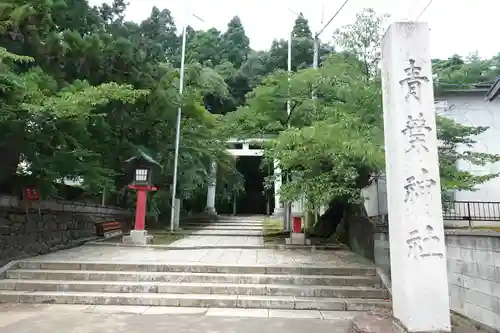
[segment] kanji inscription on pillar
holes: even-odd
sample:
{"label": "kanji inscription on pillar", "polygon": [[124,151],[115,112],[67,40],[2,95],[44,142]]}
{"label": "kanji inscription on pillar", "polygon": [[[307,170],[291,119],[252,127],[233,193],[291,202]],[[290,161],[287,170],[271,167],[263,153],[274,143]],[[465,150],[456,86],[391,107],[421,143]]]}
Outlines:
{"label": "kanji inscription on pillar", "polygon": [[431,194],[430,193],[431,188],[437,184],[435,180],[434,180],[428,176],[428,170],[424,168],[420,168],[422,174],[414,176],[410,176],[406,178],[406,185],[404,186],[405,192],[405,197],[404,201],[412,203],[421,197]]}
{"label": "kanji inscription on pillar", "polygon": [[417,228],[409,233],[409,236],[406,242],[408,246],[408,257],[414,259],[422,259],[432,257],[436,257],[440,259],[444,258],[444,253],[438,249],[443,246],[441,246],[441,239],[436,234],[433,227],[431,225],[427,225],[423,234]]}
{"label": "kanji inscription on pillar", "polygon": [[395,22],[388,28],[383,37],[381,62],[384,122],[384,148],[386,159],[387,207],[388,213],[390,240],[393,314],[405,328],[407,332],[451,332],[448,284],[448,275],[446,267],[446,252],[441,195],[441,185],[439,168],[433,85],[428,25],[423,22]]}
{"label": "kanji inscription on pillar", "polygon": [[415,59],[409,59],[410,66],[404,69],[407,77],[399,82],[403,87],[406,83],[408,89],[407,94],[405,97],[406,101],[412,97],[418,101],[420,101],[420,89],[421,85],[425,82],[426,83],[430,81],[426,76],[422,76],[421,73],[422,68],[415,65]]}
{"label": "kanji inscription on pillar", "polygon": [[421,112],[415,117],[409,114],[406,123],[406,127],[401,132],[408,137],[408,147],[405,152],[409,152],[414,150],[418,152],[424,151],[429,152],[429,149],[427,145],[427,134],[433,129],[429,126],[427,126],[426,119],[424,118],[424,114]]}

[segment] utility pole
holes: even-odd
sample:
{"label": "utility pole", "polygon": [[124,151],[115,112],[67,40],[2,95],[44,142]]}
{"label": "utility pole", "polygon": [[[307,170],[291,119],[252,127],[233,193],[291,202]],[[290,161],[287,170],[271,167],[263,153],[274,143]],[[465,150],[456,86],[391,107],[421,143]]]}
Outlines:
{"label": "utility pole", "polygon": [[317,68],[319,61],[319,37],[322,32],[326,29],[334,19],[340,12],[342,10],[349,0],[345,0],[343,4],[341,5],[337,11],[321,29],[315,34],[314,39],[314,49],[313,68]]}
{"label": "utility pole", "polygon": [[[313,69],[317,69],[318,68],[319,56],[319,39],[316,34],[315,38],[314,36],[313,44],[314,51],[313,56]],[[315,90],[313,88],[312,93],[312,99],[315,100],[316,98]]]}
{"label": "utility pole", "polygon": [[[179,83],[179,89],[180,103],[178,109],[176,127],[175,147],[174,160],[174,168],[172,188],[171,209],[170,231],[174,231],[175,225],[175,206],[177,185],[178,171],[178,163],[179,155],[181,122],[182,114],[182,100],[184,84],[185,60],[186,47],[187,29],[187,22],[183,25],[182,34],[181,59],[181,63]],[[191,15],[204,22],[201,18],[191,13]]]}
{"label": "utility pole", "polygon": [[292,46],[293,32],[290,32],[289,36],[288,47],[287,71],[288,73],[288,86],[287,107],[287,115],[290,116],[291,109],[290,92],[290,84],[292,69]]}
{"label": "utility pole", "polygon": [[319,40],[318,36],[315,36],[313,43],[314,43],[313,64],[313,68],[316,69],[318,68],[319,56]]}
{"label": "utility pole", "polygon": [[[313,43],[313,69],[317,69],[318,68],[319,58],[319,33],[314,34]],[[324,3],[322,3],[321,14],[321,25],[323,25],[324,21]],[[315,99],[315,95],[313,91],[313,99]]]}

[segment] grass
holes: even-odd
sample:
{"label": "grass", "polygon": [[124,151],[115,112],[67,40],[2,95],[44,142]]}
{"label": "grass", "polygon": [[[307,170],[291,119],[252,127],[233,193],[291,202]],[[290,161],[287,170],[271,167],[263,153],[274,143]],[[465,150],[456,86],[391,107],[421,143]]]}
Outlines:
{"label": "grass", "polygon": [[282,232],[283,228],[283,220],[275,218],[266,218],[263,223],[264,231],[264,235],[269,235],[278,233]]}
{"label": "grass", "polygon": [[[500,232],[500,227],[490,226],[474,226],[473,225],[472,230],[484,230],[488,231],[489,230],[493,231]],[[467,230],[470,228],[466,227],[453,227],[448,229],[452,230],[454,229],[463,230]]]}
{"label": "grass", "polygon": [[275,218],[266,218],[263,223],[264,231],[264,243],[283,244],[285,243],[285,239],[287,235],[283,233],[283,220]]}
{"label": "grass", "polygon": [[185,237],[185,235],[169,233],[164,233],[166,232],[160,233],[154,233],[153,231],[153,244],[156,245],[168,245],[172,243],[177,240],[181,239]]}

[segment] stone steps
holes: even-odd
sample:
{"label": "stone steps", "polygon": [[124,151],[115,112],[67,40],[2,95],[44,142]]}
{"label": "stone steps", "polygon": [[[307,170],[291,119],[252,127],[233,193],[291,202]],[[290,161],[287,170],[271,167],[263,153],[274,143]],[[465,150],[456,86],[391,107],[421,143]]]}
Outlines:
{"label": "stone steps", "polygon": [[5,279],[0,279],[0,302],[45,303],[80,304],[185,306],[190,307],[259,308],[282,309],[304,309],[342,311],[360,310],[364,311],[390,307],[389,295],[387,290],[381,287],[381,282],[373,267],[365,266],[286,266],[264,265],[226,265],[149,263],[139,264],[123,262],[114,262],[34,261],[27,260],[19,262],[5,272]]}
{"label": "stone steps", "polygon": [[260,226],[264,225],[264,221],[250,220],[210,220],[190,219],[184,219],[180,221],[181,224],[185,223],[202,224],[212,224],[231,225],[251,225]]}
{"label": "stone steps", "polygon": [[223,283],[232,284],[236,283],[247,284],[269,284],[274,283],[282,285],[301,285],[306,286],[317,285],[340,286],[357,286],[380,287],[380,279],[375,276],[351,276],[317,275],[248,274],[193,273],[177,272],[137,272],[115,271],[92,271],[70,270],[45,270],[15,269],[6,272],[7,279],[17,279],[24,280],[28,279],[41,280],[59,280],[106,281],[168,282],[211,283]]}
{"label": "stone steps", "polygon": [[76,281],[54,280],[27,280],[7,279],[0,281],[0,290],[33,291],[56,292],[56,291],[71,292],[121,293],[157,293],[180,294],[202,294],[235,295],[280,296],[315,297],[346,298],[359,298],[382,299],[387,298],[388,294],[384,289],[360,286],[353,287],[349,286],[319,286],[281,285],[273,284],[269,285],[209,283],[172,283],[162,282],[96,281]]}
{"label": "stone steps", "polygon": [[276,296],[227,295],[193,294],[170,294],[148,293],[117,293],[81,292],[52,292],[0,291],[0,301],[12,303],[35,303],[70,304],[117,305],[152,306],[210,307],[225,308],[254,308],[277,309],[318,310],[343,311],[369,311],[384,308],[388,308],[392,305],[389,300],[373,299],[356,299]]}
{"label": "stone steps", "polygon": [[204,228],[212,227],[223,228],[237,228],[250,229],[254,228],[256,229],[260,229],[264,228],[264,224],[259,224],[237,223],[218,223],[214,222],[210,223],[186,222],[183,222],[179,225],[184,226],[190,226]]}
{"label": "stone steps", "polygon": [[218,236],[249,237],[263,237],[263,231],[256,231],[250,230],[252,231],[237,230],[231,231],[233,230],[215,230],[195,229],[183,229],[176,233],[183,233],[181,232],[187,233],[191,235],[202,236]]}
{"label": "stone steps", "polygon": [[376,276],[376,272],[375,268],[358,266],[294,266],[287,265],[283,266],[277,265],[246,265],[194,264],[187,264],[173,263],[169,264],[147,263],[139,264],[123,262],[114,263],[112,262],[84,262],[62,261],[20,261],[15,269],[63,270],[104,271],[153,272],[172,272],[195,273],[217,273],[240,274],[264,274],[287,275],[318,275],[323,276],[327,275],[340,276]]}
{"label": "stone steps", "polygon": [[254,218],[250,217],[234,216],[221,216],[219,215],[218,219],[215,220],[215,222],[237,222],[256,223],[262,223],[264,222],[264,218]]}
{"label": "stone steps", "polygon": [[264,233],[263,229],[241,229],[221,228],[201,227],[185,226],[181,226],[181,232],[185,232],[194,233],[197,235],[207,235],[230,236],[248,236],[263,237]]}
{"label": "stone steps", "polygon": [[215,225],[211,224],[211,225],[189,224],[184,224],[180,226],[184,229],[189,229],[187,228],[194,229],[216,230],[231,230],[235,231],[240,230],[244,230],[259,231],[263,230],[263,227],[255,226],[233,226],[219,225]]}
{"label": "stone steps", "polygon": [[183,222],[201,223],[228,224],[239,224],[258,225],[262,225],[264,224],[264,220],[252,220],[236,219],[232,220],[228,219],[208,220],[192,219],[184,219],[180,221]]}

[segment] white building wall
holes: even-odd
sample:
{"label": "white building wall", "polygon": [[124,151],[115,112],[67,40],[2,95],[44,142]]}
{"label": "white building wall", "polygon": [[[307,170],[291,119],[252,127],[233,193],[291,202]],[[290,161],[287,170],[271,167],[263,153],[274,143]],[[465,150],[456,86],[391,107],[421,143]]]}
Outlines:
{"label": "white building wall", "polygon": [[[500,154],[500,100],[489,102],[485,101],[485,94],[470,93],[467,95],[455,95],[445,96],[435,99],[444,103],[437,107],[437,113],[441,115],[446,116],[464,125],[477,126],[486,126],[490,128],[480,135],[473,138],[478,142],[473,146],[474,151],[489,153]],[[455,201],[474,201],[491,202],[495,201],[500,202],[500,177],[488,182],[477,186],[477,191],[464,191],[456,192],[455,197]],[[463,170],[467,170],[476,175],[482,175],[500,172],[500,163],[489,164],[484,166],[475,166],[462,160],[457,167]],[[443,108],[444,104],[447,104],[447,108]]]}

